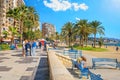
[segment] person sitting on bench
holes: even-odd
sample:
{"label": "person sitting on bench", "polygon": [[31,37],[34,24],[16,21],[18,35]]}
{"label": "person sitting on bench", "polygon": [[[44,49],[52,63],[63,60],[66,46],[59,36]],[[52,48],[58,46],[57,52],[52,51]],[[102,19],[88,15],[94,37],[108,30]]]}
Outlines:
{"label": "person sitting on bench", "polygon": [[87,68],[87,62],[85,61],[87,61],[85,57],[83,56],[82,56],[78,58],[77,61],[77,62],[81,64],[81,67],[82,69]]}

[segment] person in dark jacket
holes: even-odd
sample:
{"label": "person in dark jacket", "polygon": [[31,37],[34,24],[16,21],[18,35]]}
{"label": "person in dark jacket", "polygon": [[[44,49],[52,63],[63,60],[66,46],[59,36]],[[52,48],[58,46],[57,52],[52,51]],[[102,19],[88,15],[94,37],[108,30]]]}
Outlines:
{"label": "person in dark jacket", "polygon": [[44,42],[44,51],[46,51],[46,44],[47,44],[45,40]]}
{"label": "person in dark jacket", "polygon": [[30,50],[31,46],[30,44],[26,39],[25,46],[26,56],[28,56],[28,53],[29,55],[31,48]]}
{"label": "person in dark jacket", "polygon": [[39,47],[41,50],[41,45],[42,45],[40,41],[39,42]]}

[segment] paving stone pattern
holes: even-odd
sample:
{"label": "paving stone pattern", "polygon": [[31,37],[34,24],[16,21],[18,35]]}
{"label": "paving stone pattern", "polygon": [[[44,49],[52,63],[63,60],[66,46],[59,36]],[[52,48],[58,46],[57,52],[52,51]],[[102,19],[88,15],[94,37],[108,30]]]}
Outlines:
{"label": "paving stone pattern", "polygon": [[9,71],[13,68],[9,68],[6,66],[0,66],[0,71]]}
{"label": "paving stone pattern", "polygon": [[23,64],[26,63],[28,63],[37,62],[33,60],[38,58],[27,57],[25,58],[21,58],[21,60],[15,61],[15,62]]}
{"label": "paving stone pattern", "polygon": [[4,51],[0,51],[0,80],[49,80],[49,72],[47,59],[47,55],[45,51],[41,51],[40,49],[36,49],[36,53],[37,55],[32,57],[32,56],[23,57],[21,53],[22,53],[22,50],[20,49],[18,50],[14,50]]}

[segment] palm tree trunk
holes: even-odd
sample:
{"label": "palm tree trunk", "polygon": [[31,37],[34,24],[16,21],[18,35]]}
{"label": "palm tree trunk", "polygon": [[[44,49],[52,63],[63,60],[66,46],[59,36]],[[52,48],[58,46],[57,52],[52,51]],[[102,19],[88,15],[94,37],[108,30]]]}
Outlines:
{"label": "palm tree trunk", "polygon": [[96,45],[96,34],[94,34],[94,49]]}
{"label": "palm tree trunk", "polygon": [[66,36],[65,40],[67,46],[68,44],[68,38]]}
{"label": "palm tree trunk", "polygon": [[20,22],[20,35],[21,33],[20,40],[21,45],[22,43],[23,35],[22,37],[23,33],[23,29],[22,31],[23,25],[23,23],[21,19]]}
{"label": "palm tree trunk", "polygon": [[11,41],[12,45],[14,42],[14,36],[12,36]]}
{"label": "palm tree trunk", "polygon": [[84,45],[84,40],[82,36],[81,43],[82,48]]}
{"label": "palm tree trunk", "polygon": [[88,38],[86,36],[86,47],[87,45]]}
{"label": "palm tree trunk", "polygon": [[69,47],[72,45],[70,44],[71,42],[71,38],[69,36]]}
{"label": "palm tree trunk", "polygon": [[81,36],[80,39],[80,44],[79,44],[81,47]]}

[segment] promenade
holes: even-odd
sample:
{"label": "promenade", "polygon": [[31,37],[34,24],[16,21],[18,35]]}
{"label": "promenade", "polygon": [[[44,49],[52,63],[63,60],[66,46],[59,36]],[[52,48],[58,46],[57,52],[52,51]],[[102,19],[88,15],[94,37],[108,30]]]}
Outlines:
{"label": "promenade", "polygon": [[[20,49],[18,50],[14,50],[0,51],[0,80],[49,80],[49,73],[47,57],[47,53],[44,51],[42,51],[39,49],[36,50],[37,55],[36,56],[32,56],[22,57],[22,50]],[[100,74],[103,79],[106,80],[120,80],[120,71],[119,69],[115,69],[113,68],[114,69],[105,68],[99,69],[99,68],[95,70],[93,69],[91,69],[92,63],[92,58],[98,58],[95,56],[91,55],[86,52],[88,51],[83,51],[82,53],[87,59],[88,64],[90,71],[96,74]],[[71,71],[71,66],[65,68],[67,68],[67,69],[72,75],[75,79],[76,80],[82,80],[80,79],[79,78],[79,71],[77,70],[73,71],[72,69]],[[52,50],[59,54],[63,53],[63,50]]]}
{"label": "promenade", "polygon": [[36,56],[32,56],[22,57],[22,50],[20,49],[18,50],[14,50],[0,51],[0,80],[49,80],[49,73],[47,59],[46,52],[42,51],[39,49],[36,50],[36,54],[37,54]]}

